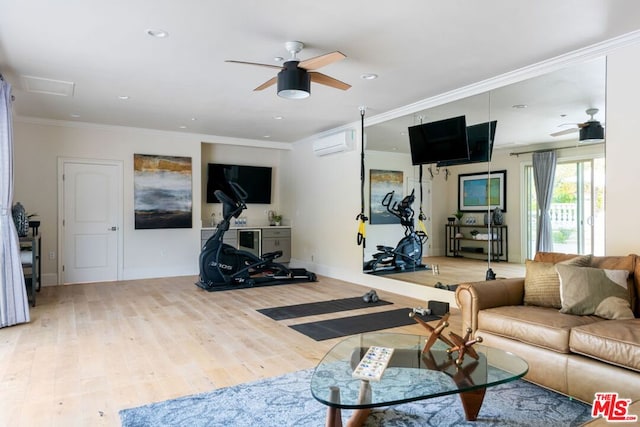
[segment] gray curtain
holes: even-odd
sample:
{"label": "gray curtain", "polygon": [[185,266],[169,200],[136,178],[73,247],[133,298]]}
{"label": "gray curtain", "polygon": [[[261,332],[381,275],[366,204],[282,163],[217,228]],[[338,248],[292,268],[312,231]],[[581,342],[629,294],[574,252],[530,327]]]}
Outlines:
{"label": "gray curtain", "polygon": [[538,202],[537,234],[536,243],[536,252],[544,251],[548,252],[553,251],[552,231],[551,220],[549,211],[552,200],[552,196],[554,183],[554,178],[556,166],[556,155],[555,151],[549,151],[545,152],[537,152],[533,154],[533,166],[535,189]]}
{"label": "gray curtain", "polygon": [[11,211],[13,195],[13,150],[11,104],[11,86],[0,77],[0,229],[1,236],[0,255],[1,266],[0,277],[0,328],[30,321],[29,308],[21,262],[18,235],[13,220]]}

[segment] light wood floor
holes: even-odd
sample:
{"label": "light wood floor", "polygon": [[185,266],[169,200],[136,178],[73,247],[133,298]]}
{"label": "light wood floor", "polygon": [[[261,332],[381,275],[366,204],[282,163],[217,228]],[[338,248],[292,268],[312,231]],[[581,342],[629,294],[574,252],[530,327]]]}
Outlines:
{"label": "light wood floor", "polygon": [[[0,426],[120,426],[118,410],[313,367],[339,339],[317,342],[287,327],[291,324],[403,307],[414,307],[426,303],[390,293],[377,292],[395,305],[282,321],[274,321],[258,313],[256,309],[362,295],[370,289],[321,276],[319,282],[208,293],[194,286],[195,276],[79,285],[44,287],[38,297],[38,305],[31,310],[31,323],[0,329]],[[418,324],[394,329],[399,332],[422,334],[425,330]],[[461,327],[458,311],[452,309],[451,330],[459,331]],[[486,264],[478,263],[475,275],[484,275]]]}

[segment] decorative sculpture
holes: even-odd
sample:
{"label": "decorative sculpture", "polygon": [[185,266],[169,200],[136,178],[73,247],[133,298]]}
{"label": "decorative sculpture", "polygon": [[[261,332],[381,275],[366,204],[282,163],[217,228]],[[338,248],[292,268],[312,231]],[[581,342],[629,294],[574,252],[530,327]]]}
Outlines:
{"label": "decorative sculpture", "polygon": [[472,346],[478,342],[482,342],[482,337],[477,337],[474,339],[470,339],[472,331],[471,328],[468,328],[464,338],[452,332],[449,334],[451,338],[455,345],[446,351],[450,354],[457,351],[458,353],[458,357],[456,360],[456,365],[461,366],[463,361],[464,355],[468,353],[472,357],[477,360],[479,359],[479,355]]}
{"label": "decorative sculpture", "polygon": [[429,332],[429,336],[422,351],[423,355],[429,352],[435,341],[439,339],[449,346],[447,353],[451,354],[458,351],[458,356],[455,362],[458,367],[462,365],[465,354],[468,354],[478,361],[479,356],[473,347],[473,344],[482,342],[482,337],[471,338],[472,329],[468,328],[464,338],[452,332],[449,333],[450,339],[442,334],[443,330],[449,325],[448,320],[450,313],[446,313],[434,328],[422,319],[415,316],[416,312],[414,311],[409,313],[409,317],[413,318],[416,322],[423,326]]}

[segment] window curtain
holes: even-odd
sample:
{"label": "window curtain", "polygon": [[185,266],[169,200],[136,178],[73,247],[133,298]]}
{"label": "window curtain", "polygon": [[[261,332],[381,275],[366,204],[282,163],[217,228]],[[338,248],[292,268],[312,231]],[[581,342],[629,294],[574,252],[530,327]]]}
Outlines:
{"label": "window curtain", "polygon": [[551,220],[549,211],[552,200],[555,173],[557,158],[555,151],[547,151],[533,153],[533,163],[534,181],[538,205],[536,249],[537,252],[543,251],[548,252],[553,251],[552,230]]}
{"label": "window curtain", "polygon": [[0,231],[1,235],[0,256],[1,260],[0,283],[0,328],[30,321],[29,308],[20,256],[19,241],[11,211],[13,195],[13,150],[11,104],[11,86],[0,77],[0,206]]}

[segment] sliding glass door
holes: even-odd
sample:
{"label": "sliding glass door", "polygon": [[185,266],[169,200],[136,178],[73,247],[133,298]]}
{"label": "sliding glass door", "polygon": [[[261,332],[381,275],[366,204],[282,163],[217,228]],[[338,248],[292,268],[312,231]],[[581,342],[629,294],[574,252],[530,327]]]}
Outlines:
{"label": "sliding glass door", "polygon": [[[553,234],[553,251],[567,253],[604,255],[604,158],[592,158],[576,161],[558,161],[554,181],[553,197],[550,212]],[[537,226],[537,203],[534,184],[532,166],[525,166],[526,229],[527,245],[527,258],[533,258],[535,253]]]}

